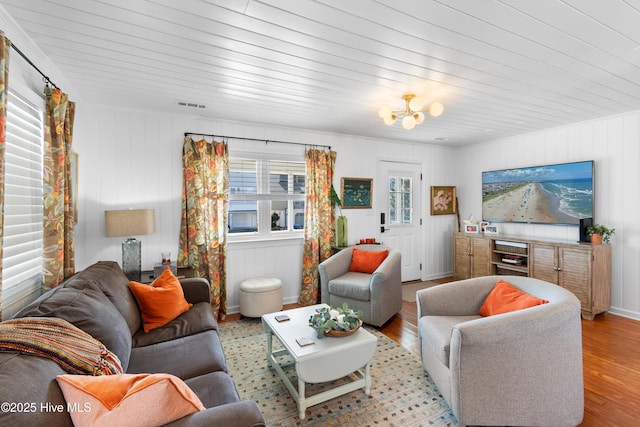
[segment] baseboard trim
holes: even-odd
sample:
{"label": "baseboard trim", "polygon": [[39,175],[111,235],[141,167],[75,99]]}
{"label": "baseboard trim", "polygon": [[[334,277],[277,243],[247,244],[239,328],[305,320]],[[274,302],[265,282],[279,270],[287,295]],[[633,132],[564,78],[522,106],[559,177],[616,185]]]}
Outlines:
{"label": "baseboard trim", "polygon": [[638,312],[633,311],[619,308],[615,307],[613,307],[607,312],[617,315],[635,320],[639,320],[640,322],[640,313]]}

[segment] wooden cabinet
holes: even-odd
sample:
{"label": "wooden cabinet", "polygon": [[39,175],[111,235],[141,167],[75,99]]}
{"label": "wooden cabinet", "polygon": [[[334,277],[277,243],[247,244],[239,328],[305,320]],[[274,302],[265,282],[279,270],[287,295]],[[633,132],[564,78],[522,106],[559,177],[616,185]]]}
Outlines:
{"label": "wooden cabinet", "polygon": [[531,261],[530,276],[536,278],[557,284],[574,293],[580,300],[583,318],[592,320],[595,315],[607,311],[610,307],[611,267],[610,245],[566,244],[540,243],[532,243],[531,248]]}
{"label": "wooden cabinet", "polygon": [[474,277],[490,275],[518,275],[532,277],[559,285],[574,293],[580,301],[583,318],[591,320],[598,314],[609,310],[611,295],[611,246],[566,242],[554,242],[497,235],[454,233],[454,280],[461,280]]}
{"label": "wooden cabinet", "polygon": [[491,275],[491,239],[479,234],[478,235],[461,233],[454,233],[454,272],[453,274],[454,280],[461,280],[474,277]]}

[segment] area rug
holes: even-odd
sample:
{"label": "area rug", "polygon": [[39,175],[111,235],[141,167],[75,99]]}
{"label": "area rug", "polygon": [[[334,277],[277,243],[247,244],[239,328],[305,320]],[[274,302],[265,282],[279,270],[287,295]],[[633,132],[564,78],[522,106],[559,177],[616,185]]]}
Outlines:
{"label": "area rug", "polygon": [[406,301],[412,302],[416,302],[416,291],[438,285],[439,283],[431,281],[425,281],[411,284],[402,284],[402,299]]}
{"label": "area rug", "polygon": [[[367,396],[361,389],[308,408],[304,421],[299,418],[296,403],[273,369],[268,367],[266,361],[266,337],[259,319],[244,319],[219,325],[220,338],[227,358],[228,370],[234,381],[241,398],[257,402],[269,426],[293,426],[297,425],[320,426],[458,426],[457,422],[447,404],[423,369],[418,357],[373,328],[366,328],[378,338],[377,351],[372,360],[370,371],[372,376],[371,396]],[[312,384],[307,387],[307,397],[327,389],[327,387],[346,380],[342,379],[332,383]],[[295,372],[291,366],[288,372],[291,378],[295,378]],[[274,348],[278,348],[277,342],[274,338]]]}

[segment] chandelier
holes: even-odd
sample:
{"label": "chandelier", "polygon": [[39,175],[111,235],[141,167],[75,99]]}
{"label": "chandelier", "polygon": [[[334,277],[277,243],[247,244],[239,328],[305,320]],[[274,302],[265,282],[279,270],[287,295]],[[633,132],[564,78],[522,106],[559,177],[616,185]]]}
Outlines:
{"label": "chandelier", "polygon": [[387,104],[383,105],[379,110],[379,116],[383,119],[385,124],[389,126],[393,125],[399,116],[405,116],[402,120],[402,125],[405,129],[409,130],[422,123],[425,117],[424,113],[429,113],[432,117],[437,117],[442,114],[444,108],[442,104],[437,102],[432,103],[428,108],[424,109],[424,100],[420,97],[413,94],[405,94],[402,97],[405,102],[405,110],[394,110]]}

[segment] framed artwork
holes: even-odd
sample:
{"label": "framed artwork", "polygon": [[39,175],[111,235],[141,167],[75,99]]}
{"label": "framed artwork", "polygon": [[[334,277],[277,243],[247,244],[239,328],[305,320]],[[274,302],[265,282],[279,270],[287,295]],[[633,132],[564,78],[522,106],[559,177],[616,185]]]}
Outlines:
{"label": "framed artwork", "polygon": [[480,231],[484,233],[485,231],[486,225],[487,227],[490,223],[486,221],[482,221],[481,223],[480,221],[480,227],[481,227]]}
{"label": "framed artwork", "polygon": [[480,225],[476,224],[469,224],[465,225],[465,233],[479,233]]}
{"label": "framed artwork", "polygon": [[342,203],[342,209],[353,208],[372,208],[372,185],[373,179],[365,178],[345,178],[343,177],[341,181]]}
{"label": "framed artwork", "polygon": [[431,215],[440,215],[455,214],[457,213],[456,198],[456,186],[431,186]]}
{"label": "framed artwork", "polygon": [[497,225],[487,225],[485,228],[485,234],[499,234],[499,230]]}
{"label": "framed artwork", "polygon": [[72,209],[74,221],[74,225],[78,223],[78,153],[74,152],[71,152],[70,159],[70,172],[71,178],[70,187],[72,202]]}

